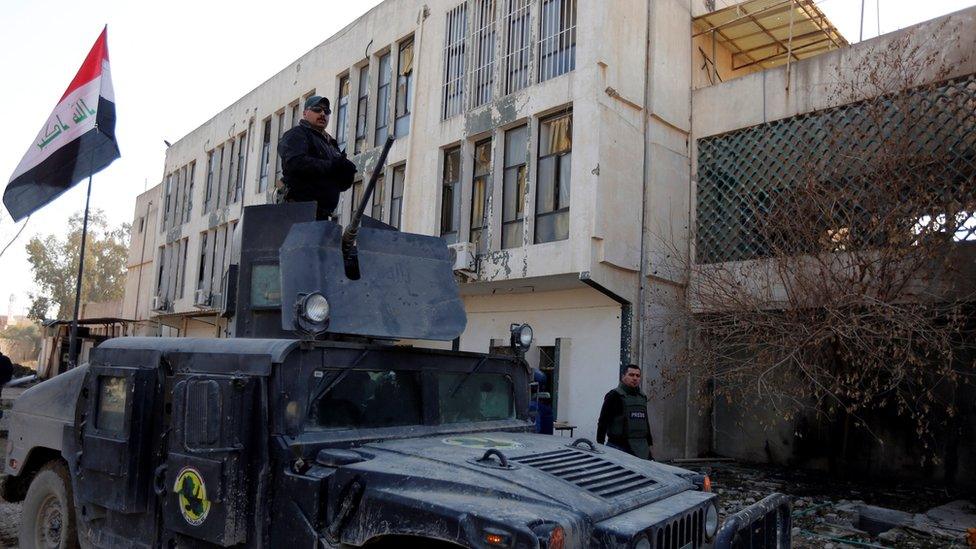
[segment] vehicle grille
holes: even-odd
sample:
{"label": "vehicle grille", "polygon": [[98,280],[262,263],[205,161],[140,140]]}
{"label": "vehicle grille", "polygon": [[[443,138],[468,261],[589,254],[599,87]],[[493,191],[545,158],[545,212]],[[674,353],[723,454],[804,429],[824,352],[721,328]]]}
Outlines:
{"label": "vehicle grille", "polygon": [[687,547],[697,549],[702,546],[704,537],[704,511],[701,507],[662,525],[656,528],[654,549],[683,549]]}
{"label": "vehicle grille", "polygon": [[654,480],[618,465],[595,456],[591,453],[570,449],[565,449],[511,459],[513,461],[536,468],[581,487],[592,493],[604,498],[612,498],[621,496],[655,484]]}

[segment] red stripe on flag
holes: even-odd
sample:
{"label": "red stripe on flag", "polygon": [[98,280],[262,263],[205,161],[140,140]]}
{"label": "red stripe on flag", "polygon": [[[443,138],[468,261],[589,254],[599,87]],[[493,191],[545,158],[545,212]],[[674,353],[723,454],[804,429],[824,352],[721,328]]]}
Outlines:
{"label": "red stripe on flag", "polygon": [[65,91],[59,103],[72,92],[83,85],[88,83],[101,75],[102,69],[102,62],[108,60],[107,37],[107,24],[90,51],[80,69]]}

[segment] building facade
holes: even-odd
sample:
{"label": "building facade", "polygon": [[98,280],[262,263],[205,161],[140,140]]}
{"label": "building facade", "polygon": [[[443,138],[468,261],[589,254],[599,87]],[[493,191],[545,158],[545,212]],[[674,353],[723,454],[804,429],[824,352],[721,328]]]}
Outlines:
{"label": "building facade", "polygon": [[[341,224],[348,221],[388,134],[397,137],[366,213],[406,231],[441,236],[458,251],[457,273],[469,320],[459,349],[484,352],[507,344],[510,323],[530,322],[537,341],[527,360],[547,374],[557,420],[576,426],[576,434],[592,438],[604,393],[617,384],[621,365],[638,362],[645,370],[645,388],[653,397],[651,420],[656,457],[692,457],[713,448],[712,428],[691,396],[691,382],[665,385],[658,372],[681,356],[690,339],[683,327],[660,320],[684,305],[689,271],[674,266],[693,263],[698,139],[771,119],[817,108],[822,99],[803,99],[812,82],[826,78],[824,63],[840,64],[851,49],[810,0],[749,0],[729,12],[726,1],[681,0],[386,0],[169,147],[161,184],[137,205],[125,314],[138,319],[144,307],[162,335],[226,337],[226,324],[218,312],[231,253],[230,238],[244,206],[273,202],[282,167],[275,148],[281,134],[300,120],[302,101],[313,94],[329,96],[333,110],[329,128],[361,172],[338,206]],[[764,22],[763,31],[732,32],[752,11]],[[138,218],[155,216],[151,234],[135,239]],[[805,24],[801,50],[780,37]],[[781,85],[766,85],[767,76]]]}

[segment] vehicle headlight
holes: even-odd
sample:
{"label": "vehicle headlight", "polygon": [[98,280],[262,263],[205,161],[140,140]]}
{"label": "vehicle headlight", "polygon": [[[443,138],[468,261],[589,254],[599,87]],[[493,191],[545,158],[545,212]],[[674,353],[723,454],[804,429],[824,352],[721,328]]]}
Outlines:
{"label": "vehicle headlight", "polygon": [[651,544],[647,536],[642,535],[633,545],[633,549],[651,549]]}
{"label": "vehicle headlight", "polygon": [[330,307],[326,298],[321,293],[312,293],[304,297],[302,304],[302,314],[308,320],[315,323],[321,323],[328,319],[330,311]]}
{"label": "vehicle headlight", "polygon": [[714,502],[710,502],[707,507],[705,517],[704,526],[706,539],[711,540],[716,535],[719,524],[718,511]]}

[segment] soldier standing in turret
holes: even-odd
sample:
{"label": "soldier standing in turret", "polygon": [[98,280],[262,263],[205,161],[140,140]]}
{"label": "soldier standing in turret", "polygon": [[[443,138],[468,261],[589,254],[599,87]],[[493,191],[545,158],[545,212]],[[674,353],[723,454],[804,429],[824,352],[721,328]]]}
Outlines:
{"label": "soldier standing in turret", "polygon": [[328,98],[315,95],[308,98],[305,103],[302,118],[297,126],[285,132],[278,144],[278,153],[282,160],[285,202],[315,201],[317,205],[317,220],[331,219],[341,193],[351,187],[356,170],[354,164],[346,158],[345,152],[339,149],[337,141],[325,131],[331,111]]}
{"label": "soldier standing in turret", "polygon": [[598,421],[597,432],[597,443],[603,443],[607,440],[608,445],[644,459],[654,459],[650,452],[653,442],[647,415],[647,397],[640,390],[641,371],[638,365],[628,365],[618,386],[606,394]]}

